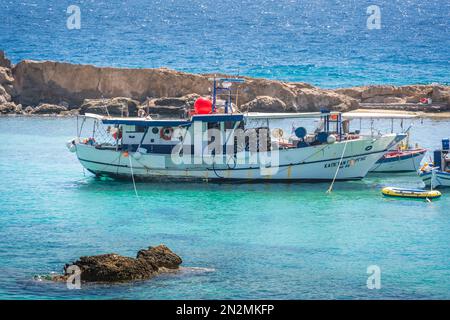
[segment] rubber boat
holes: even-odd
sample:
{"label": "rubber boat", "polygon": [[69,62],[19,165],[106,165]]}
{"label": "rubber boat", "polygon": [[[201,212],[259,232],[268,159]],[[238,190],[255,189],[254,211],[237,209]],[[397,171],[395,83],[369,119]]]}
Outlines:
{"label": "rubber boat", "polygon": [[387,187],[386,187],[382,189],[382,194],[386,196],[393,197],[411,198],[428,199],[433,199],[438,198],[442,195],[439,191],[435,190],[410,189],[405,188]]}

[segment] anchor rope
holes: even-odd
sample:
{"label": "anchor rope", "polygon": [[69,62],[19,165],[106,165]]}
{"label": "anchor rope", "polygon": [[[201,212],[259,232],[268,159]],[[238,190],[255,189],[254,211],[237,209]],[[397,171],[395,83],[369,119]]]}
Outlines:
{"label": "anchor rope", "polygon": [[347,145],[349,140],[346,140],[344,146],[342,154],[337,168],[333,179],[331,184],[329,188],[326,193],[331,193],[333,189],[333,187],[342,163],[342,159],[343,160]]}
{"label": "anchor rope", "polygon": [[136,186],[134,175],[132,163],[131,156],[128,156],[129,160],[131,173],[133,185],[135,193],[137,198],[139,199],[139,197]]}

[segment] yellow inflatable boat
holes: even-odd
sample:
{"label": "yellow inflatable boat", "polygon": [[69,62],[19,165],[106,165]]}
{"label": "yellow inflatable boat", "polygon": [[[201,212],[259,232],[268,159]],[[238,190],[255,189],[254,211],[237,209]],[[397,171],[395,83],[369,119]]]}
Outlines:
{"label": "yellow inflatable boat", "polygon": [[435,190],[410,189],[402,188],[390,187],[386,187],[382,189],[382,194],[386,196],[395,197],[413,198],[426,199],[433,199],[438,198],[442,195],[439,191]]}

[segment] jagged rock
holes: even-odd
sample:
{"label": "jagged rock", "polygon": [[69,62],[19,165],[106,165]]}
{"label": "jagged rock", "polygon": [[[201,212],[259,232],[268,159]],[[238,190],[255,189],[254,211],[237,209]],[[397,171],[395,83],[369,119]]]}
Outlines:
{"label": "jagged rock", "polygon": [[[199,75],[180,72],[163,68],[159,69],[143,69],[105,68],[86,65],[77,65],[47,61],[43,62],[30,61],[26,60],[19,63],[13,69],[14,85],[17,92],[17,101],[29,105],[34,105],[44,101],[50,103],[58,103],[62,100],[67,101],[71,106],[79,105],[86,99],[92,99],[120,97],[128,97],[134,100],[143,101],[148,97],[158,98],[173,97],[178,99],[157,103],[181,104],[183,99],[193,104],[194,99],[187,99],[182,96],[193,94],[207,96],[211,87],[210,75]],[[272,80],[250,78],[246,77],[244,83],[238,85],[239,91],[237,105],[241,105],[253,100],[260,96],[268,96],[280,99],[289,107],[299,111],[306,110],[318,110],[323,107],[331,109],[335,106],[350,109],[357,104],[348,97],[328,90],[323,90],[304,83],[290,83]]]}
{"label": "jagged rock", "polygon": [[[155,69],[137,69],[98,67],[87,65],[78,65],[48,61],[40,62],[25,60],[14,66],[12,70],[14,93],[8,92],[14,101],[26,105],[36,105],[42,102],[57,104],[65,100],[72,108],[81,105],[85,99],[99,99],[103,97],[110,99],[117,97],[126,97],[141,102],[150,97],[157,100],[153,106],[160,107],[185,107],[183,101],[187,101],[191,107],[195,99],[185,99],[186,95],[192,94],[206,96],[210,94],[211,83],[209,79],[212,75],[200,75],[174,71],[165,68]],[[237,105],[241,106],[261,96],[267,96],[278,99],[286,105],[286,110],[305,111],[317,111],[323,108],[346,111],[358,108],[360,103],[385,103],[385,98],[397,98],[402,99],[406,102],[418,102],[421,98],[430,97],[434,93],[438,100],[433,101],[450,104],[445,94],[441,101],[439,89],[434,89],[437,85],[420,85],[398,86],[383,85],[377,86],[365,86],[332,90],[321,89],[305,83],[293,83],[271,80],[245,77],[245,83],[232,85],[238,88]],[[160,112],[176,112],[171,108],[162,108]],[[104,110],[93,108],[93,112],[104,114]],[[119,109],[115,114],[120,116],[122,110]],[[4,75],[5,81],[11,81],[8,77]],[[215,75],[223,78],[227,75]],[[391,100],[386,101],[401,101],[397,99]]]}
{"label": "jagged rock", "polygon": [[60,112],[60,115],[63,116],[75,116],[80,114],[80,110],[78,109],[71,109],[69,110]]}
{"label": "jagged rock", "polygon": [[163,106],[182,107],[186,107],[186,101],[182,98],[172,98],[168,97],[170,98],[158,98],[153,100],[153,104],[156,106]]}
{"label": "jagged rock", "polygon": [[0,67],[5,67],[10,69],[12,65],[11,64],[10,60],[6,58],[6,55],[5,57],[4,51],[0,50]]}
{"label": "jagged rock", "polygon": [[50,104],[39,104],[36,108],[32,109],[31,114],[59,114],[62,112],[68,111],[67,110],[67,108],[63,106],[56,105]]}
{"label": "jagged rock", "polygon": [[104,115],[125,116],[136,116],[138,108],[139,102],[129,98],[123,97],[117,97],[112,99],[86,99],[81,106],[80,111],[81,114],[92,113]]}
{"label": "jagged rock", "polygon": [[295,111],[294,107],[287,108],[286,104],[282,101],[280,99],[274,98],[267,96],[258,96],[253,100],[247,103],[240,106],[239,110],[243,112],[280,112]]}
{"label": "jagged rock", "polygon": [[[450,86],[441,86],[437,85],[433,87],[432,96],[433,103],[434,102],[449,102],[450,100]],[[450,107],[450,102],[449,105]]]}
{"label": "jagged rock", "polygon": [[401,104],[406,103],[406,100],[402,98],[396,97],[386,97],[384,98],[383,99],[383,103],[390,104]]}
{"label": "jagged rock", "polygon": [[40,62],[25,60],[14,66],[13,75],[20,102],[31,105],[44,101],[51,103],[58,103],[63,99],[71,105],[80,105],[86,99],[93,99],[121,97],[128,97],[142,102],[148,97],[180,97],[189,93],[207,94],[210,83],[205,76],[191,74],[165,69],[138,69],[97,67],[89,65],[79,65],[47,61]]}
{"label": "jagged rock", "polygon": [[164,245],[160,245],[156,247],[150,247],[147,249],[143,249],[139,251],[137,255],[137,259],[143,260],[150,264],[155,265],[159,268],[177,269],[182,262],[181,258],[170,250],[169,248]]}
{"label": "jagged rock", "polygon": [[[13,102],[6,102],[4,103],[0,103],[0,114],[4,115],[7,114],[16,114],[18,109],[18,106]],[[22,106],[20,105],[20,110]]]}
{"label": "jagged rock", "polygon": [[75,265],[79,267],[81,272],[81,281],[90,282],[120,282],[136,280],[142,280],[149,279],[161,273],[169,271],[167,269],[176,270],[182,262],[181,258],[164,245],[160,245],[155,247],[149,247],[148,249],[140,250],[136,258],[125,257],[114,253],[92,256],[85,256],[74,262],[65,266],[63,275],[53,276],[51,280],[58,281],[65,281],[69,275],[66,271],[70,265]]}
{"label": "jagged rock", "polygon": [[3,103],[11,101],[11,97],[10,95],[2,85],[0,85],[0,104]]}
{"label": "jagged rock", "polygon": [[28,114],[31,114],[33,111],[33,107],[29,106],[27,106],[23,111]]}
{"label": "jagged rock", "polygon": [[8,84],[12,84],[14,79],[13,78],[11,75],[11,73],[10,69],[4,67],[0,67],[0,85]]}

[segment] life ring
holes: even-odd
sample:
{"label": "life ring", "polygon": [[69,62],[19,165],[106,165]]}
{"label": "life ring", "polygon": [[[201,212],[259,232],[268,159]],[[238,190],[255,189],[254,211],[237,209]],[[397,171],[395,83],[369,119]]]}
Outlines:
{"label": "life ring", "polygon": [[171,140],[173,134],[173,130],[174,131],[172,127],[164,127],[160,129],[160,138],[161,138],[166,141]]}
{"label": "life ring", "polygon": [[111,128],[110,131],[111,135],[113,136],[114,140],[120,140],[122,137],[122,130],[119,128]]}

